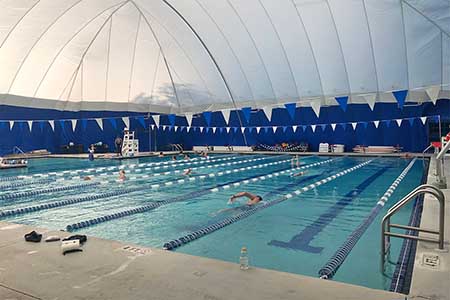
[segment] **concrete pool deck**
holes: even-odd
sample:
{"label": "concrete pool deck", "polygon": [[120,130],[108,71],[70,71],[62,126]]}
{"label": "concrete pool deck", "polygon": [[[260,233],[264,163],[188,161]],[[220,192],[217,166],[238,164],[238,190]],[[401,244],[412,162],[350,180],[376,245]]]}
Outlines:
{"label": "concrete pool deck", "polygon": [[47,236],[52,235],[66,236],[70,233],[58,231],[47,231],[23,225],[0,222],[0,299],[140,299],[259,299],[300,299],[304,300],[315,299],[341,299],[345,300],[378,299],[382,300],[405,299],[404,295],[331,281],[293,274],[257,268],[253,268],[242,272],[237,264],[161,250],[127,245],[119,242],[89,237],[83,252],[71,253],[63,256],[60,251],[60,243],[28,243],[24,241],[23,235],[34,229]]}
{"label": "concrete pool deck", "polygon": [[[410,292],[408,299],[422,299],[445,300],[450,300],[450,255],[449,251],[450,229],[450,158],[445,158],[445,165],[446,167],[444,171],[447,181],[447,189],[441,189],[445,196],[445,221],[444,250],[439,250],[437,244],[423,241],[418,241],[416,252]],[[420,227],[424,228],[437,230],[439,217],[439,202],[432,196],[426,195],[424,201],[421,223]],[[431,159],[430,169],[427,182],[431,184],[435,181],[435,176],[432,175],[435,168],[435,161]],[[424,263],[425,259],[432,257],[438,257],[438,266],[433,266]],[[420,237],[426,237],[436,239],[438,235],[433,235],[426,233],[420,233]]]}

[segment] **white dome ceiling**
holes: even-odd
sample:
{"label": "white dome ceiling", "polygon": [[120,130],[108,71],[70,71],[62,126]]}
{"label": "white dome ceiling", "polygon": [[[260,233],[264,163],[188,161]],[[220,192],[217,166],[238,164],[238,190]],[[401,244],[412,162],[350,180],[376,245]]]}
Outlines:
{"label": "white dome ceiling", "polygon": [[394,101],[390,92],[398,90],[410,90],[409,99],[427,100],[425,90],[431,86],[438,86],[443,90],[450,90],[450,0],[440,0],[220,0],[0,0],[0,104],[67,110],[123,110],[168,113],[196,112],[248,106],[261,107],[289,102],[309,105],[313,100],[332,105],[331,97],[349,95],[351,104],[364,101],[363,95],[376,93],[379,101]]}

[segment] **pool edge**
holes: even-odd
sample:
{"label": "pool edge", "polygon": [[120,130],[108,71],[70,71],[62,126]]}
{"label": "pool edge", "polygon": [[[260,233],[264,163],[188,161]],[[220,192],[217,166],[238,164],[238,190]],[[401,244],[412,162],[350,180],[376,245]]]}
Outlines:
{"label": "pool edge", "polygon": [[26,300],[25,296],[41,299],[70,299],[75,292],[79,298],[94,299],[143,299],[149,296],[160,299],[313,299],[403,299],[405,295],[343,283],[323,280],[306,276],[253,267],[250,271],[240,271],[238,265],[224,261],[132,245],[133,251],[123,249],[127,244],[112,240],[89,237],[84,252],[70,254],[66,256],[61,255],[58,243],[28,243],[23,240],[23,235],[32,230],[51,235],[68,236],[67,232],[46,230],[19,224],[0,222],[0,287],[0,299],[3,293],[19,293]]}

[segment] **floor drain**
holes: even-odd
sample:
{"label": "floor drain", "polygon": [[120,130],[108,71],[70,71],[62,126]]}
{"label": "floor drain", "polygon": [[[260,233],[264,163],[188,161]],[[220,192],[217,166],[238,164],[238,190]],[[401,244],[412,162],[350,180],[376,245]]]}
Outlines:
{"label": "floor drain", "polygon": [[122,247],[121,250],[136,254],[141,255],[146,255],[151,253],[151,250],[149,249],[144,248],[140,248],[132,246],[127,245],[127,246]]}
{"label": "floor drain", "polygon": [[439,256],[437,255],[428,254],[424,254],[422,260],[422,265],[425,266],[435,269],[437,269],[439,266]]}

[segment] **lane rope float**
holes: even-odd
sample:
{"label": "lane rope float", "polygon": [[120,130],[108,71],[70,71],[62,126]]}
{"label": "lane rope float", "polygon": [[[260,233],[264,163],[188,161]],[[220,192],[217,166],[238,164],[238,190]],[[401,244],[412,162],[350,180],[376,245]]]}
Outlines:
{"label": "lane rope float", "polygon": [[[98,200],[101,199],[141,191],[152,189],[157,189],[161,187],[161,184],[153,184],[150,186],[143,186],[132,188],[127,188],[102,194],[93,195],[59,201],[27,207],[14,209],[12,210],[0,211],[0,218],[3,217],[19,215],[51,208],[60,207],[88,201]],[[221,176],[242,171],[249,170],[248,168],[255,168],[255,166],[249,167],[232,170],[234,171],[228,170],[223,172],[219,172],[216,174],[212,173],[207,176],[205,174],[204,176],[192,177],[188,179],[182,179],[177,181],[178,184],[182,184],[190,181],[194,181],[198,179],[204,179],[212,177]],[[289,162],[291,160],[287,159],[287,160],[261,164],[256,166],[256,168],[262,168]],[[171,181],[170,183],[165,182],[164,185],[171,185],[175,182]]]}
{"label": "lane rope float", "polygon": [[[219,185],[213,188],[207,188],[203,190],[197,191],[187,194],[178,196],[168,200],[160,201],[143,206],[111,214],[72,224],[66,226],[66,231],[72,231],[84,228],[101,223],[131,215],[146,212],[167,204],[184,201],[192,198],[201,196],[224,189],[230,188],[232,186],[237,186],[243,184],[247,184],[251,182],[260,181],[282,175],[292,171],[291,167],[278,171],[272,173],[254,177],[250,177]],[[298,170],[305,169],[320,165],[334,161],[334,159],[331,159],[315,163],[297,168]],[[286,162],[290,162],[289,158]]]}
{"label": "lane rope float", "polygon": [[[137,175],[133,175],[133,173],[140,173],[150,168],[146,168],[144,169],[135,169],[134,172],[130,172],[127,177],[131,180],[135,180],[146,179],[153,177],[160,176],[164,175],[177,174],[181,173],[187,169],[180,169],[158,173],[150,173],[152,174],[145,173]],[[269,158],[263,157],[265,158],[258,158],[243,160],[236,161],[223,163],[210,165],[206,165],[190,168],[193,170],[197,170],[216,167],[221,167],[242,164],[259,161],[273,159],[273,157]],[[93,178],[101,178],[114,174],[112,173],[102,173]],[[77,180],[81,179],[80,175],[66,179],[69,180]],[[59,178],[55,181],[64,181],[64,178]],[[118,182],[121,180],[109,180],[109,182]],[[94,176],[90,174],[84,176]],[[132,175],[130,178],[130,174]]]}
{"label": "lane rope float", "polygon": [[4,184],[0,186],[0,190],[7,189],[14,189],[20,187],[22,187],[35,184],[44,184],[54,182],[54,180],[50,179],[35,179],[37,180],[29,181],[20,181],[7,184]]}
{"label": "lane rope float", "polygon": [[[98,173],[100,172],[116,170],[124,168],[125,169],[130,169],[138,167],[145,167],[166,165],[167,169],[170,165],[178,165],[182,163],[186,163],[186,161],[165,161],[163,162],[158,162],[146,163],[123,165],[83,169],[67,170],[62,171],[58,172],[40,173],[33,174],[29,175],[23,175],[7,177],[0,177],[0,182],[20,180],[38,178],[44,178],[75,175],[82,172],[86,173],[93,172]],[[200,160],[205,161],[209,161],[228,160],[235,159],[242,156],[232,155],[225,156],[221,156],[216,159],[214,158],[210,159],[202,157],[193,158],[188,161],[190,162]]]}
{"label": "lane rope float", "polygon": [[299,189],[291,193],[289,193],[278,199],[256,206],[236,215],[210,225],[183,236],[177,239],[166,242],[163,246],[163,249],[167,250],[171,250],[191,242],[204,236],[236,222],[256,213],[257,212],[285,201],[295,196],[297,196],[305,192],[336,179],[347,174],[365,166],[373,161],[369,159],[369,161],[359,164],[353,167],[340,172]]}
{"label": "lane rope float", "polygon": [[58,187],[43,189],[34,190],[22,192],[12,193],[8,194],[0,195],[0,200],[8,200],[17,199],[30,196],[34,196],[55,192],[74,190],[89,187],[98,186],[102,183],[98,182],[95,182],[93,183],[81,184],[75,185],[71,185]]}
{"label": "lane rope float", "polygon": [[345,242],[341,245],[328,261],[318,272],[321,279],[331,279],[336,273],[357,243],[382,209],[385,204],[389,199],[403,179],[408,173],[418,158],[414,158],[388,188],[383,195],[372,209],[368,215],[356,228],[348,237]]}

